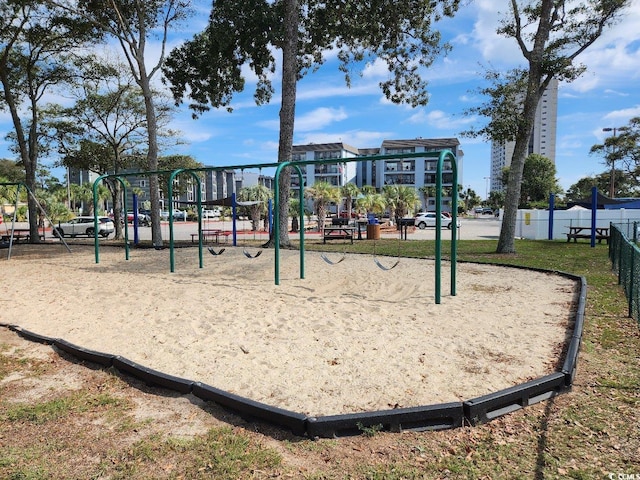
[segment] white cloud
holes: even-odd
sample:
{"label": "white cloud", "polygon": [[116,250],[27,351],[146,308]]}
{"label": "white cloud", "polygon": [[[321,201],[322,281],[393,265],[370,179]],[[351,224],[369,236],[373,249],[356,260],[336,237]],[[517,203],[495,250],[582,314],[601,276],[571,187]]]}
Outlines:
{"label": "white cloud", "polygon": [[[295,120],[295,128],[296,132],[315,131],[325,128],[333,123],[347,119],[348,115],[343,107],[337,108],[320,107],[297,116]],[[278,130],[280,126],[279,119],[275,118],[257,122],[256,125],[269,130]]]}
{"label": "white cloud", "polygon": [[422,110],[409,117],[407,121],[408,123],[417,124],[426,124],[439,130],[457,131],[467,127],[471,124],[476,122],[478,118],[474,116],[466,117],[456,117],[441,110],[435,110],[428,112]]}
{"label": "white cloud", "polygon": [[640,116],[640,105],[636,105],[632,107],[619,110],[613,111],[604,116],[604,120],[616,121],[614,122],[623,123],[621,122],[627,123],[631,118],[635,117]]}
{"label": "white cloud", "polygon": [[295,119],[295,129],[298,131],[314,131],[324,128],[333,123],[345,120],[348,116],[343,107],[337,109],[322,107],[311,111]]}

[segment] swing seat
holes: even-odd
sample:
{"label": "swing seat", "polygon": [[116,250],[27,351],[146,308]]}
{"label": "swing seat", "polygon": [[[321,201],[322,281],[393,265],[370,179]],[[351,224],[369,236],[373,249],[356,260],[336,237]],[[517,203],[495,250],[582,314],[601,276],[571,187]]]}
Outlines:
{"label": "swing seat", "polygon": [[209,247],[207,248],[209,252],[210,253],[215,256],[221,255],[225,250],[225,248],[220,249],[217,253],[213,248],[214,247]]}
{"label": "swing seat", "polygon": [[396,267],[400,262],[400,260],[397,260],[395,263],[388,267],[382,264],[378,259],[374,257],[374,261],[378,267],[385,271],[391,270],[392,269]]}
{"label": "swing seat", "polygon": [[334,262],[328,258],[326,254],[325,255],[324,253],[320,255],[323,260],[330,265],[335,265],[340,263],[345,260],[346,256],[346,253],[343,253],[343,255],[341,258]]}
{"label": "swing seat", "polygon": [[262,250],[258,250],[256,254],[254,256],[245,249],[247,248],[243,249],[243,252],[246,257],[251,259],[256,258],[260,256],[262,252]]}

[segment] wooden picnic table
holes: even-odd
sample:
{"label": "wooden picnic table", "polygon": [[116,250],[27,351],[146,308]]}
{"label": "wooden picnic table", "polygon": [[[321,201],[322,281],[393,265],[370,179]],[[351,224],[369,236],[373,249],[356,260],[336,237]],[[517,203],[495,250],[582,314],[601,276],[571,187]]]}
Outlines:
{"label": "wooden picnic table", "polygon": [[[225,237],[225,239],[229,239],[228,238],[229,233],[220,229],[202,229],[202,237],[204,241],[211,240],[215,241],[216,244],[218,244],[221,236]],[[199,234],[194,232],[191,236],[192,243],[196,243]]]}
{"label": "wooden picnic table", "polygon": [[[569,226],[569,233],[567,233],[567,242],[573,239],[574,243],[577,243],[578,238],[590,239],[592,235],[592,231],[591,227]],[[610,236],[608,227],[595,227],[595,237],[599,244],[604,239],[608,245]]]}
{"label": "wooden picnic table", "polygon": [[349,239],[353,245],[353,234],[356,227],[344,226],[324,226],[323,243],[326,243],[327,240],[344,239]]}
{"label": "wooden picnic table", "polygon": [[[21,241],[28,242],[30,238],[30,229],[13,229],[13,239],[15,243],[20,243]],[[9,230],[4,234],[2,234],[1,238],[3,242],[9,242],[11,238],[11,231]],[[44,240],[44,234],[39,234],[40,238]]]}

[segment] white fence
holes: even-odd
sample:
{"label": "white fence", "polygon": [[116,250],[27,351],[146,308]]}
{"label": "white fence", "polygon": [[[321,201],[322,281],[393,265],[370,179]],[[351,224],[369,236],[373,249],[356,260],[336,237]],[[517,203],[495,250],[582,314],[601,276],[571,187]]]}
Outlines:
{"label": "white fence", "polygon": [[[516,237],[537,240],[549,239],[549,210],[518,210],[516,229]],[[553,239],[565,239],[570,227],[582,226],[591,227],[591,210],[557,210],[553,212]],[[596,214],[596,227],[609,227],[609,223],[625,223],[640,222],[640,209],[623,209],[609,210],[597,209]]]}

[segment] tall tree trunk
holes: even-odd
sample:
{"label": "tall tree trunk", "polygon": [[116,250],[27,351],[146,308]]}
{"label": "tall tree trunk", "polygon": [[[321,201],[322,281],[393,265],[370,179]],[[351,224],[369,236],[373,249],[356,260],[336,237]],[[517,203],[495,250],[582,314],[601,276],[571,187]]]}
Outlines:
{"label": "tall tree trunk", "polygon": [[[531,51],[527,51],[519,31],[517,37],[523,54],[528,61],[529,67],[527,83],[527,89],[523,106],[523,117],[517,131],[513,155],[510,166],[503,218],[497,249],[497,253],[515,253],[515,232],[524,166],[528,151],[528,147],[535,120],[536,111],[542,94],[552,78],[548,75],[543,82],[543,71],[542,64],[544,59],[545,47],[550,33],[554,0],[543,0],[540,11],[538,26]],[[519,16],[516,0],[511,0],[514,16]]]}
{"label": "tall tree trunk", "polygon": [[[150,85],[150,80],[147,75],[144,63],[144,58],[138,58],[138,66],[140,74],[140,85],[144,97],[148,136],[148,143],[147,162],[150,171],[158,171],[158,166],[157,121],[153,96]],[[160,198],[159,179],[157,175],[151,175],[149,178],[149,183],[151,210],[151,224],[152,242],[153,246],[159,248],[163,245],[160,212]]]}
{"label": "tall tree trunk", "polygon": [[[16,136],[20,157],[25,169],[25,184],[34,194],[36,190],[36,175],[37,155],[37,151],[30,148],[36,137],[33,133],[33,128],[28,137],[26,137],[18,111],[17,104],[11,88],[8,76],[8,70],[5,68],[0,68],[0,81],[2,82],[4,98],[9,108]],[[37,207],[33,199],[28,195],[29,226],[30,232],[30,242],[39,242],[38,225],[38,216]],[[37,116],[31,124],[36,124]]]}
{"label": "tall tree trunk", "polygon": [[[282,46],[283,56],[282,95],[280,114],[280,124],[278,162],[290,161],[291,157],[294,129],[298,69],[297,56],[298,49],[299,7],[299,0],[285,0],[285,38]],[[290,246],[288,230],[289,196],[290,192],[291,176],[289,169],[285,169],[280,176],[280,188],[278,201],[279,205],[280,225],[280,236],[278,240],[283,248]],[[271,246],[275,239],[271,238],[266,246]]]}

